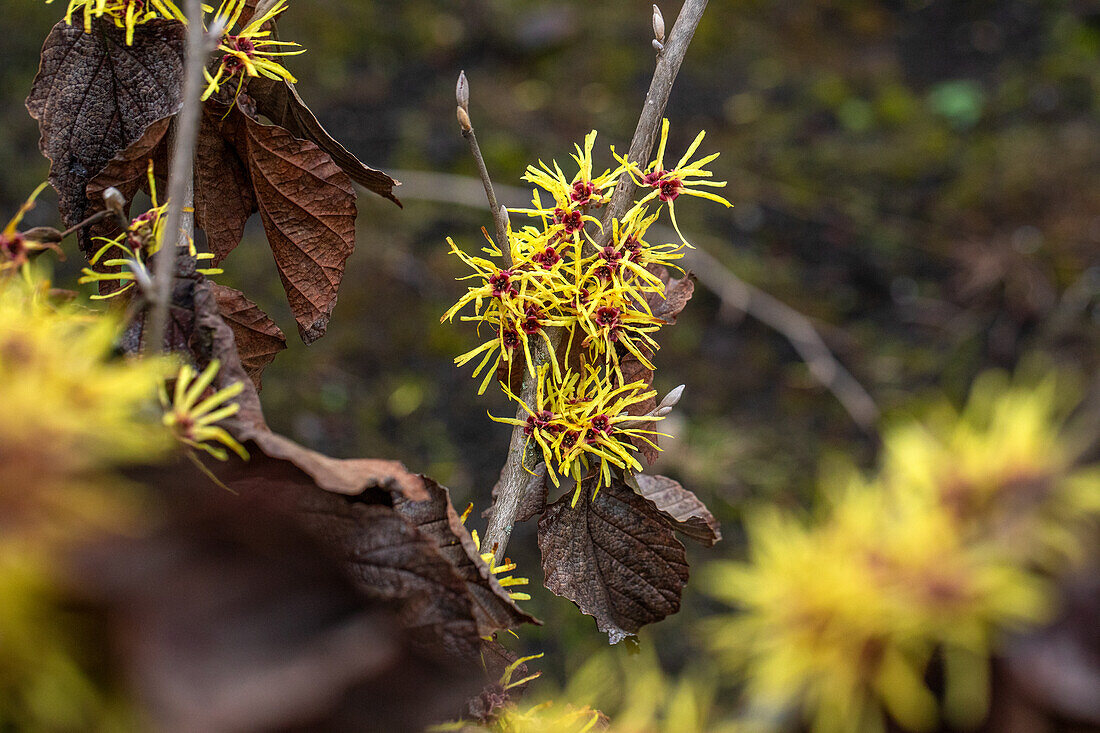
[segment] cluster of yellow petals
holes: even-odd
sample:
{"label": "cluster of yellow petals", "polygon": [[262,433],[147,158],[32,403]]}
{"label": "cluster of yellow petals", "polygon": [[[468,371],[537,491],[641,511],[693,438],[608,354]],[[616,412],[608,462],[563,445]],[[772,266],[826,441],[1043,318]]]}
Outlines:
{"label": "cluster of yellow petals", "polygon": [[[928,417],[897,424],[884,434],[885,464],[877,477],[866,481],[851,472],[830,482],[824,516],[809,524],[771,509],[749,516],[749,561],[711,564],[707,580],[711,593],[739,608],[741,612],[709,622],[709,639],[745,678],[753,709],[772,716],[799,707],[815,732],[886,730],[888,718],[908,731],[931,730],[944,718],[951,727],[974,728],[986,714],[990,684],[990,659],[1005,635],[1048,620],[1057,599],[1050,579],[1083,555],[1083,528],[1100,514],[1100,469],[1074,466],[1073,436],[1061,429],[1072,404],[1062,379],[1009,381],[1004,375],[990,374],[978,379],[964,412],[941,406]],[[943,690],[937,697],[925,679],[934,658],[943,670]]]}
{"label": "cluster of yellow petals", "polygon": [[[541,449],[555,485],[562,474],[579,480],[593,470],[598,477],[597,487],[609,484],[613,470],[640,470],[635,439],[654,445],[648,424],[659,417],[632,417],[626,412],[655,396],[644,382],[626,382],[622,365],[629,358],[652,370],[651,356],[659,347],[654,335],[664,324],[651,308],[665,297],[665,284],[659,273],[682,258],[687,243],[650,242],[649,229],[682,192],[728,203],[725,199],[693,187],[712,174],[702,168],[717,157],[717,153],[689,164],[687,160],[703,140],[701,132],[678,166],[669,172],[661,168],[669,128],[664,120],[658,158],[646,168],[616,155],[619,165],[596,175],[592,158],[597,132],[591,132],[572,156],[577,171],[569,177],[556,162],[529,166],[523,178],[534,185],[531,208],[515,210],[531,222],[519,227],[508,226],[506,243],[494,243],[487,233],[482,255],[469,255],[448,238],[450,249],[470,270],[474,284],[440,319],[449,322],[471,304],[474,312],[459,319],[491,330],[491,338],[454,360],[459,367],[477,359],[474,376],[481,376],[480,395],[498,375],[511,399],[521,402],[507,387],[517,366],[539,382],[538,405],[524,405],[529,421],[500,420],[522,425]],[[624,175],[633,176],[644,189],[640,199],[620,218],[614,218],[604,245],[598,211],[605,206]],[[535,338],[553,348],[546,329],[561,329],[564,348],[537,374],[531,351]],[[678,181],[674,195],[666,195],[667,180],[650,175],[659,170]],[[706,186],[724,186],[723,182],[705,181]]]}

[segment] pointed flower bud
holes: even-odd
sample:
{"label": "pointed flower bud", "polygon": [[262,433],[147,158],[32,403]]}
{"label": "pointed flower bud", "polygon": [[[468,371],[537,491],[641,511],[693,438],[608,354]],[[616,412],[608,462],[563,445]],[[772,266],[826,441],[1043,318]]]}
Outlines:
{"label": "pointed flower bud", "polygon": [[122,193],[116,187],[108,187],[103,193],[103,199],[108,209],[120,216],[125,216],[125,199]]}
{"label": "pointed flower bud", "polygon": [[663,16],[659,8],[656,4],[653,4],[653,15],[652,20],[655,40],[662,44],[665,39],[665,25]]}
{"label": "pointed flower bud", "polygon": [[458,106],[468,113],[469,107],[469,85],[463,69],[458,78],[456,88],[456,99]]}

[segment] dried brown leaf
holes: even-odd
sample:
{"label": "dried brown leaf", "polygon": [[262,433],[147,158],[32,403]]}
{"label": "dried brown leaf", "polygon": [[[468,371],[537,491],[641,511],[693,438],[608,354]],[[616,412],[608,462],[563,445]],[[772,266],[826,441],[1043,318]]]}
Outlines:
{"label": "dried brown leaf", "polygon": [[[127,211],[136,192],[147,187],[147,171],[149,162],[153,160],[159,176],[166,175],[166,135],[173,117],[166,117],[151,124],[140,137],[110,160],[100,173],[93,177],[85,187],[90,211],[102,210],[106,208],[103,198],[104,191],[110,187],[117,188],[122,194],[126,202]],[[162,161],[165,169],[161,170]]]}
{"label": "dried brown leaf", "polygon": [[[463,671],[416,646],[399,623],[394,605],[364,597],[322,545],[309,535],[292,516],[278,510],[263,491],[243,497],[194,490],[194,481],[182,501],[169,505],[170,522],[140,538],[82,549],[76,559],[76,577],[83,591],[108,620],[113,651],[137,686],[137,698],[156,729],[228,731],[301,729],[418,731],[428,724],[453,715],[478,686],[472,663]],[[178,473],[157,478],[158,494],[181,480]]]}
{"label": "dried brown leaf", "polygon": [[236,108],[209,101],[204,104],[199,136],[197,142],[194,170],[195,197],[194,201],[196,224],[206,234],[209,251],[215,255],[214,263],[219,263],[240,244],[247,221],[258,208],[247,164],[238,150],[236,142],[242,127],[244,115]]}
{"label": "dried brown leaf", "polygon": [[226,486],[244,496],[261,494],[269,497],[284,509],[301,518],[306,529],[336,555],[361,591],[371,597],[400,603],[402,623],[410,632],[419,649],[440,651],[452,658],[471,661],[479,658],[480,637],[466,584],[432,538],[425,535],[384,502],[389,497],[378,494],[368,494],[353,498],[317,489],[310,477],[285,463],[258,455],[238,471],[238,476],[226,476]]}
{"label": "dried brown leaf", "polygon": [[282,81],[260,77],[250,79],[246,92],[255,103],[257,112],[300,138],[312,141],[329,154],[337,165],[355,181],[375,193],[401,205],[393,193],[394,186],[401,185],[385,173],[365,165],[327,132],[298,94],[295,87]]}
{"label": "dried brown leaf", "polygon": [[213,291],[221,316],[233,331],[241,364],[257,389],[261,389],[262,372],[286,346],[285,335],[269,316],[239,291],[225,286],[214,284]]}
{"label": "dried brown leaf", "polygon": [[679,610],[682,590],[688,579],[688,569],[684,547],[675,537],[667,522],[648,501],[617,479],[593,496],[591,479],[586,485],[575,508],[570,506],[572,494],[568,493],[549,507],[539,523],[539,540],[546,587],[553,592],[574,602],[583,613],[594,617],[600,630],[608,633],[611,644],[617,643],[647,624],[656,622]]}
{"label": "dried brown leaf", "polygon": [[58,194],[62,218],[70,227],[85,218],[89,210],[85,186],[118,154],[140,139],[150,125],[177,112],[181,104],[183,25],[174,22],[154,21],[141,25],[131,46],[125,43],[125,30],[106,20],[96,20],[87,34],[80,23],[68,24],[63,21],[54,26],[43,47],[40,68],[27,101],[28,111],[40,122],[40,149],[51,161],[50,180]]}
{"label": "dried brown leaf", "polygon": [[719,525],[716,519],[694,493],[686,489],[678,482],[665,476],[639,474],[635,476],[638,486],[638,493],[649,501],[670,521],[673,528],[703,545],[709,547],[720,541],[722,537]]}
{"label": "dried brown leaf", "polygon": [[242,114],[242,122],[236,148],[247,161],[256,199],[289,303],[303,341],[308,345],[323,336],[336,300],[346,261],[354,247],[356,206],[354,191],[350,180],[323,150],[311,142],[298,139],[281,127],[262,124]]}
{"label": "dried brown leaf", "polygon": [[525,623],[539,623],[536,619],[519,608],[490,571],[468,531],[453,508],[448,490],[429,478],[422,476],[425,489],[430,498],[424,501],[410,501],[400,497],[394,497],[394,510],[426,536],[434,539],[440,552],[452,565],[466,584],[480,636],[487,638],[498,631],[515,628]]}

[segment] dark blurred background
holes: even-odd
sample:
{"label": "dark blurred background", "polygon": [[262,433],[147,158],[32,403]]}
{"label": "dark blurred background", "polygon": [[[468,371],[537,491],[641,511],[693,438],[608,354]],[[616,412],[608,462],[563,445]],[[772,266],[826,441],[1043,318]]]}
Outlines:
{"label": "dark blurred background", "polygon": [[[735,275],[808,316],[831,350],[886,414],[911,409],[932,394],[961,400],[975,374],[991,367],[1013,367],[1026,353],[1044,352],[1061,365],[1094,375],[1100,346],[1100,4],[1081,2],[718,0],[710,4],[672,94],[670,151],[676,158],[701,128],[709,131],[702,151],[722,151],[713,167],[735,209],[689,200],[677,210],[683,230]],[[388,170],[476,175],[454,119],[454,79],[465,68],[472,88],[471,112],[489,168],[498,184],[517,185],[527,163],[566,159],[574,143],[596,127],[598,155],[629,142],[653,66],[649,2],[574,2],[293,0],[280,22],[281,36],[310,50],[287,61],[305,98],[332,133],[368,164]],[[439,325],[439,316],[462,292],[459,263],[445,253],[448,234],[469,250],[478,246],[487,211],[432,201],[457,195],[449,178],[410,176],[402,210],[361,190],[358,240],[327,337],[308,350],[298,341],[262,231],[254,225],[218,280],[243,289],[287,330],[290,346],[265,373],[263,399],[272,427],[330,455],[396,458],[452,487],[457,503],[484,508],[505,454],[509,430],[485,416],[510,412],[501,394],[475,398],[477,382],[450,360],[476,344],[472,328]],[[811,493],[821,458],[839,453],[869,466],[877,443],[816,380],[786,338],[701,285],[678,325],[664,332],[655,386],[688,385],[658,469],[697,491],[722,520],[728,541],[709,551],[689,548],[693,562],[740,554],[737,519],[747,500],[801,504]],[[20,0],[0,48],[0,208],[11,212],[48,170],[37,150],[37,129],[24,107],[42,40],[65,6]],[[568,645],[579,655],[602,644],[591,621],[545,591],[536,591],[530,607],[548,623],[522,644],[552,650]],[[690,627],[707,609],[689,584],[684,612],[654,630],[662,656],[673,669],[689,658]],[[536,586],[542,583],[532,527],[520,527],[511,552]],[[54,222],[52,192],[29,218],[34,225]],[[75,250],[57,275],[63,285],[80,267]],[[544,668],[560,674],[574,662],[549,655]],[[661,4],[670,27],[680,3]]]}

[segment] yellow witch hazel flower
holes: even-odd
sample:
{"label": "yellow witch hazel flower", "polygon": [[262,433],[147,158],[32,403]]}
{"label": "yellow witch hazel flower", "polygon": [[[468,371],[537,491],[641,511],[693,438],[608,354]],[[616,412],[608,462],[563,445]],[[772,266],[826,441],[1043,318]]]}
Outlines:
{"label": "yellow witch hazel flower", "polygon": [[641,470],[641,466],[634,454],[638,450],[630,439],[639,439],[656,447],[652,438],[659,434],[643,426],[662,419],[656,416],[633,416],[627,412],[633,406],[643,404],[657,394],[640,381],[617,387],[611,387],[605,373],[598,369],[586,366],[586,377],[570,373],[562,383],[550,376],[548,366],[543,366],[540,372],[537,402],[534,407],[529,406],[504,389],[529,414],[526,420],[491,417],[494,421],[523,427],[525,434],[538,445],[549,468],[549,477],[556,487],[560,476],[571,476],[577,481],[574,505],[581,493],[580,483],[591,467],[598,466],[598,488],[610,484],[612,467],[622,470]]}
{"label": "yellow witch hazel flower", "polygon": [[566,176],[555,161],[552,169],[540,160],[537,166],[529,166],[522,179],[542,188],[554,197],[556,208],[566,211],[585,206],[602,205],[608,202],[621,174],[626,169],[625,165],[621,165],[613,171],[608,169],[598,176],[593,177],[593,163],[592,154],[597,133],[594,129],[585,137],[583,150],[579,145],[575,145],[577,153],[571,156],[578,166],[578,171],[571,179]]}
{"label": "yellow witch hazel flower", "polygon": [[[992,533],[1002,538],[1008,547],[1034,561],[1045,562],[1072,554],[1077,544],[1075,530],[1081,519],[1100,512],[1100,468],[1077,466],[1077,457],[1087,446],[1088,436],[1077,436],[1063,428],[1078,399],[1078,392],[1068,375],[1053,373],[1039,364],[1027,364],[1013,381],[1000,371],[984,374],[975,381],[967,405],[960,413],[943,403],[921,419],[894,427],[885,434],[886,474],[891,482],[928,495],[952,513],[965,531],[974,534]],[[1045,373],[1039,378],[1031,372]]]}
{"label": "yellow witch hazel flower", "polygon": [[296,78],[277,59],[284,56],[297,55],[306,52],[296,43],[271,39],[272,31],[263,27],[287,9],[287,0],[277,0],[266,12],[251,18],[247,24],[236,33],[231,33],[248,4],[247,0],[223,0],[215,15],[215,23],[227,29],[218,48],[223,55],[216,72],[212,75],[208,70],[204,70],[208,85],[202,96],[204,101],[217,92],[225,82],[237,78],[237,93],[242,89],[245,78],[263,76],[270,79],[296,83]]}
{"label": "yellow witch hazel flower", "polygon": [[[499,584],[505,589],[516,586],[525,586],[529,584],[529,578],[507,575],[517,569],[517,565],[506,557],[502,563],[497,563],[493,547],[482,553],[480,537],[476,530],[471,530],[471,536],[480,556],[487,564],[491,573],[496,577]],[[522,663],[543,656],[540,654],[533,657],[522,658],[507,668],[501,683],[508,690],[512,675],[517,667]],[[508,590],[509,596],[514,600],[530,600],[531,596],[525,592]],[[460,521],[464,526],[472,511],[474,505],[470,502],[460,517]],[[510,685],[512,687],[524,684],[540,674],[536,673],[530,677],[514,683]]]}
{"label": "yellow witch hazel flower", "polygon": [[236,414],[240,408],[239,404],[230,401],[244,390],[244,385],[238,381],[205,397],[204,396],[220,369],[220,361],[214,360],[198,376],[190,365],[183,365],[176,377],[173,397],[170,401],[166,389],[161,388],[161,402],[165,409],[163,423],[180,442],[192,448],[201,450],[221,461],[227,460],[228,452],[217,443],[232,451],[244,460],[248,460],[249,455],[245,448],[223,428],[217,425],[218,422]]}
{"label": "yellow witch hazel flower", "polygon": [[49,183],[44,182],[36,188],[0,233],[0,274],[21,269],[25,272],[32,253],[48,249],[54,250],[63,260],[63,253],[60,247],[53,243],[37,241],[18,230],[19,225],[27,212],[34,208],[37,197]]}
{"label": "yellow witch hazel flower", "polygon": [[[158,19],[174,20],[183,23],[187,22],[186,17],[171,0],[70,0],[65,17],[66,24],[72,25],[73,14],[80,12],[83,17],[84,32],[91,32],[92,18],[101,18],[105,15],[113,20],[118,27],[126,29],[126,44],[132,46],[136,26]],[[46,0],[48,5],[54,0]]]}
{"label": "yellow witch hazel flower", "polygon": [[49,300],[49,283],[28,279],[0,278],[0,426],[0,536],[8,534],[29,514],[34,525],[112,523],[122,514],[93,487],[115,467],[156,462],[165,457],[173,445],[168,433],[160,426],[155,405],[157,387],[170,370],[171,362],[161,358],[119,358],[114,350],[122,325],[114,314],[93,313],[74,304],[56,305]]}
{"label": "yellow witch hazel flower", "polygon": [[[703,181],[712,174],[704,168],[716,154],[688,163],[704,137],[700,134],[676,168],[666,172],[662,162],[669,129],[666,119],[657,159],[645,168],[618,156],[619,166],[595,176],[593,152],[597,132],[590,132],[572,157],[578,169],[571,177],[555,162],[528,167],[523,179],[540,187],[532,190],[532,208],[516,210],[532,222],[516,229],[507,223],[507,242],[493,243],[482,251],[489,257],[469,256],[448,237],[449,249],[474,273],[458,279],[477,281],[440,319],[451,322],[462,309],[472,305],[475,314],[460,318],[493,328],[492,338],[455,359],[459,367],[480,357],[473,376],[483,375],[478,394],[499,374],[505,392],[515,402],[522,402],[510,389],[513,364],[522,353],[527,379],[537,380],[537,405],[521,405],[529,418],[500,420],[522,427],[541,449],[555,484],[560,473],[581,480],[591,468],[599,478],[597,489],[610,483],[613,472],[640,471],[634,441],[654,443],[655,432],[644,428],[664,416],[631,417],[626,410],[654,397],[645,382],[626,383],[622,362],[633,359],[648,370],[659,347],[655,334],[666,322],[654,316],[654,303],[665,296],[665,270],[682,257],[686,243],[650,243],[646,235],[665,207],[683,192],[729,204],[694,185],[725,186],[721,182]],[[656,190],[645,195],[620,218],[612,218],[609,233],[593,213],[608,203],[623,174],[628,172]],[[530,345],[532,337],[543,339],[548,357],[537,374]],[[539,188],[552,195],[554,202],[544,205]],[[507,380],[499,366],[508,363]],[[550,348],[560,340],[565,349]]]}
{"label": "yellow witch hazel flower", "polygon": [[1004,560],[985,546],[966,543],[941,508],[924,501],[894,502],[881,485],[857,486],[843,493],[823,522],[811,527],[771,510],[749,520],[750,562],[713,564],[705,581],[711,594],[740,608],[740,613],[708,623],[709,639],[746,678],[746,693],[754,709],[778,716],[787,708],[801,708],[814,733],[884,731],[887,716],[907,730],[930,730],[940,717],[940,704],[923,680],[934,652],[940,651],[945,670],[943,711],[954,724],[979,722],[966,718],[984,712],[990,650],[999,633],[1042,621],[1050,610],[1046,587],[1037,576]]}
{"label": "yellow witch hazel flower", "polygon": [[[102,295],[92,295],[91,299],[105,299],[118,296],[136,286],[143,292],[148,292],[152,285],[153,277],[148,267],[151,257],[160,249],[168,206],[167,200],[159,205],[153,164],[151,160],[146,172],[152,204],[152,208],[133,219],[125,232],[113,239],[98,237],[92,240],[102,244],[89,261],[90,267],[83,268],[78,283],[85,284],[92,282],[123,282],[122,286]],[[198,261],[206,261],[214,259],[213,253],[197,253],[193,240],[189,240],[189,254]],[[222,274],[223,270],[216,268],[199,268],[197,272],[208,275]],[[108,267],[122,268],[121,271],[103,272],[90,269],[98,264]]]}
{"label": "yellow witch hazel flower", "polygon": [[663,164],[669,128],[669,120],[664,118],[656,159],[644,169],[622,158],[618,159],[628,168],[638,185],[654,189],[638,202],[643,203],[656,198],[667,205],[674,228],[683,240],[676,217],[674,203],[679,196],[684,194],[714,201],[728,207],[733,206],[727,199],[704,189],[725,187],[727,183],[708,180],[714,175],[703,167],[719,157],[719,152],[688,162],[705,138],[705,132],[700,132],[683,156],[672,169],[665,169]]}

